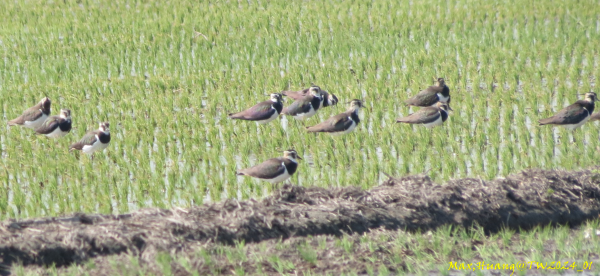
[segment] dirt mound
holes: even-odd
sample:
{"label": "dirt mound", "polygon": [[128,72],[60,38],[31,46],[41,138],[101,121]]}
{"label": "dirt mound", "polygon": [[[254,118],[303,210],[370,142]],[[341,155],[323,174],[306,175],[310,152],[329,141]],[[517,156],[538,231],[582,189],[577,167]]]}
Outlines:
{"label": "dirt mound", "polygon": [[355,187],[335,188],[329,189],[286,185],[266,199],[241,201],[232,200],[185,209],[177,208],[171,210],[145,209],[129,214],[115,216],[77,214],[67,217],[1,222],[0,227],[0,274],[8,274],[12,263],[19,262],[25,265],[51,265],[62,266],[81,262],[90,258],[127,252],[144,260],[153,257],[158,250],[175,253],[202,243],[211,242],[232,244],[236,241],[257,242],[269,239],[325,234],[360,233],[376,228],[418,230],[426,230],[449,224],[464,226],[478,225],[492,232],[504,227],[525,229],[542,224],[579,224],[600,214],[600,176],[589,169],[575,172],[530,170],[509,177],[488,181],[470,178],[454,180],[442,185],[434,183],[426,176],[412,176],[390,179],[381,185],[366,191]]}

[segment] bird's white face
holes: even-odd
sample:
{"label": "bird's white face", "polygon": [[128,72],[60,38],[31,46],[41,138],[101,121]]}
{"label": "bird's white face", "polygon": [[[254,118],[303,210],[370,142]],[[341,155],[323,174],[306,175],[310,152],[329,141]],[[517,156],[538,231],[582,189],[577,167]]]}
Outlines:
{"label": "bird's white face", "polygon": [[439,102],[438,101],[437,106],[440,108],[445,111],[451,110],[450,109],[450,108],[448,104],[447,103]]}
{"label": "bird's white face", "polygon": [[592,102],[592,103],[598,100],[595,93],[591,92],[585,94],[585,99],[588,101]]}
{"label": "bird's white face", "polygon": [[334,95],[332,94],[328,94],[328,100],[330,101],[331,105],[336,105],[338,101]]}
{"label": "bird's white face", "polygon": [[311,86],[309,90],[310,92],[310,94],[314,95],[312,96],[316,96],[320,97],[321,95],[321,91],[320,87],[316,86]]}
{"label": "bird's white face", "polygon": [[64,119],[69,119],[71,116],[70,110],[68,109],[61,109],[60,117]]}
{"label": "bird's white face", "polygon": [[363,105],[361,101],[355,99],[350,102],[350,109],[357,110],[363,107]]}
{"label": "bird's white face", "polygon": [[110,132],[109,129],[109,123],[107,122],[104,122],[100,123],[100,125],[99,130],[105,133],[109,133]]}
{"label": "bird's white face", "polygon": [[284,158],[286,158],[295,163],[299,162],[297,160],[297,159],[301,159],[298,155],[296,151],[294,150],[286,150],[288,151],[284,151]]}
{"label": "bird's white face", "polygon": [[437,80],[438,86],[442,86],[446,83],[445,82],[444,78],[438,78]]}
{"label": "bird's white face", "polygon": [[280,102],[278,101],[282,100],[281,94],[275,93],[271,94],[270,97],[271,101],[276,102]]}

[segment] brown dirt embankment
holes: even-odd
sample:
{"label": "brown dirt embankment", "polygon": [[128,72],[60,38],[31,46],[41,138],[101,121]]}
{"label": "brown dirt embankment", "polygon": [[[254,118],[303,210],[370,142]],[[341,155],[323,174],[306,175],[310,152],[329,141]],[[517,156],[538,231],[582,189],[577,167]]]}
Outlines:
{"label": "brown dirt embankment", "polygon": [[530,170],[505,178],[488,181],[470,178],[453,180],[442,185],[434,183],[426,176],[412,176],[390,179],[381,185],[368,190],[350,187],[328,189],[287,185],[262,200],[232,200],[185,209],[177,208],[171,210],[145,209],[119,216],[78,214],[66,217],[0,222],[0,274],[7,274],[15,261],[27,265],[68,265],[92,258],[126,252],[144,259],[154,256],[157,251],[176,252],[207,242],[231,244],[236,241],[257,242],[269,239],[325,234],[360,233],[376,228],[418,230],[429,230],[448,224],[467,227],[476,224],[491,233],[504,227],[523,229],[546,224],[566,224],[577,225],[600,214],[600,175],[590,170],[572,172],[558,171]]}

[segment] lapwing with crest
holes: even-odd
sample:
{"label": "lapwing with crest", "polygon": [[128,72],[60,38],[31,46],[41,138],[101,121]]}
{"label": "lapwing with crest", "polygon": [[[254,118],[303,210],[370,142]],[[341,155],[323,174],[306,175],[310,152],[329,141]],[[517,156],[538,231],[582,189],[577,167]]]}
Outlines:
{"label": "lapwing with crest", "polygon": [[316,114],[323,102],[322,93],[321,89],[317,86],[311,86],[309,89],[309,94],[296,100],[289,106],[283,109],[282,114],[292,116],[296,119],[301,121],[306,119]]}
{"label": "lapwing with crest", "polygon": [[19,125],[27,128],[36,129],[41,126],[50,115],[51,111],[51,102],[49,98],[45,97],[39,102],[35,106],[31,107],[26,110],[18,117],[12,120],[8,121],[8,126],[14,126]]}
{"label": "lapwing with crest", "polygon": [[[330,93],[324,90],[321,90],[322,106],[322,107],[326,107],[336,105],[338,102],[338,98],[332,93]],[[310,94],[309,92],[310,88],[308,88],[298,91],[282,91],[283,95],[295,100],[298,100]]]}
{"label": "lapwing with crest", "polygon": [[592,116],[597,98],[596,93],[592,92],[587,92],[585,96],[584,100],[579,100],[572,104],[564,108],[557,113],[553,116],[548,118],[539,120],[539,125],[559,125],[564,127],[569,130],[573,131],[582,125],[589,120]]}
{"label": "lapwing with crest", "polygon": [[256,178],[275,184],[282,182],[288,179],[297,171],[298,165],[298,160],[303,158],[300,158],[295,150],[292,149],[284,151],[283,157],[269,159],[262,163],[255,166],[237,171],[237,175],[242,175]]}
{"label": "lapwing with crest", "polygon": [[278,93],[274,93],[270,95],[270,100],[265,101],[257,104],[243,111],[236,113],[229,113],[228,118],[244,120],[255,121],[260,124],[265,124],[272,121],[278,117],[281,112],[283,108],[283,101],[282,94]]}
{"label": "lapwing with crest", "polygon": [[438,102],[435,106],[424,107],[412,114],[408,116],[396,119],[396,122],[400,123],[417,124],[421,124],[428,128],[432,128],[443,124],[447,120],[449,116],[448,111],[452,110],[447,103]]}
{"label": "lapwing with crest", "polygon": [[437,102],[450,103],[450,91],[449,87],[445,83],[444,78],[437,78],[437,84],[429,87],[424,90],[420,91],[417,95],[405,101],[406,104],[410,106],[416,106],[423,107],[434,106]]}
{"label": "lapwing with crest", "polygon": [[108,147],[109,143],[111,139],[108,122],[100,122],[99,125],[99,129],[91,131],[84,135],[82,139],[78,142],[74,143],[70,146],[70,150],[80,150],[87,154],[92,154],[97,151],[101,151]]}
{"label": "lapwing with crest", "polygon": [[364,106],[362,100],[355,99],[350,102],[350,105],[346,112],[333,116],[323,122],[311,127],[307,127],[307,132],[321,132],[328,133],[335,136],[346,134],[352,132],[356,128],[360,121],[358,114],[359,109]]}
{"label": "lapwing with crest", "polygon": [[63,137],[69,133],[72,127],[71,115],[71,111],[68,109],[61,109],[60,115],[56,115],[48,117],[44,123],[40,127],[35,130],[37,134],[41,134],[46,136],[50,138],[59,138]]}

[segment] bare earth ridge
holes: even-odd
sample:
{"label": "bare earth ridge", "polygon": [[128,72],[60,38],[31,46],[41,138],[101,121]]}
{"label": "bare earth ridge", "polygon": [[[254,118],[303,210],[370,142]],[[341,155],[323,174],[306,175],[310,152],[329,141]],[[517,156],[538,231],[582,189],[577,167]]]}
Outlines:
{"label": "bare earth ridge", "polygon": [[432,182],[428,176],[411,176],[389,179],[379,186],[366,191],[355,187],[334,188],[304,187],[285,185],[270,196],[260,200],[229,200],[185,209],[179,208],[168,210],[150,208],[123,215],[96,215],[78,214],[62,217],[0,222],[0,275],[9,274],[12,265],[18,262],[24,265],[55,265],[59,267],[83,262],[91,258],[104,258],[110,255],[125,253],[139,257],[142,261],[151,262],[157,252],[188,252],[200,243],[216,243],[231,244],[243,240],[247,243],[296,237],[368,232],[375,229],[431,230],[443,225],[471,226],[478,225],[491,233],[507,226],[514,229],[527,229],[538,225],[557,224],[578,225],[587,220],[598,217],[600,213],[600,175],[592,169],[572,172],[543,170],[528,170],[515,175],[490,181],[471,178],[452,180],[442,185]]}

